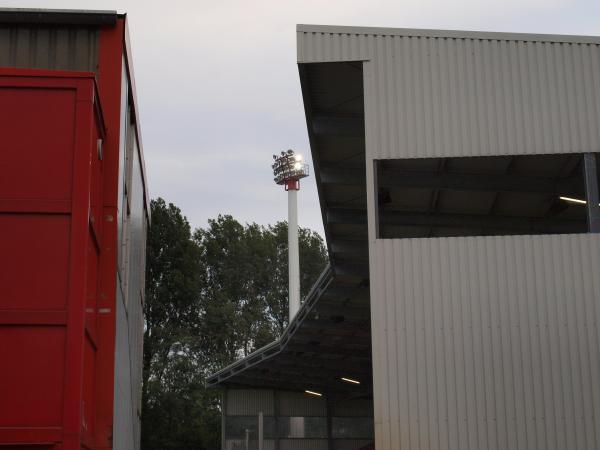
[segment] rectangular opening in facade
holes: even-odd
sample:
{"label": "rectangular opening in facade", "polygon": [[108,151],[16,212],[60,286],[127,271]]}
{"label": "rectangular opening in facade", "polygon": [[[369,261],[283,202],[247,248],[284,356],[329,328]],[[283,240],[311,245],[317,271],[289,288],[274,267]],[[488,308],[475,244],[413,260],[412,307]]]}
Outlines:
{"label": "rectangular opening in facade", "polygon": [[[598,189],[597,154],[578,154],[511,155],[483,157],[396,159],[376,161],[378,238],[405,238],[537,234],[584,233],[590,231],[598,231],[600,218],[597,193]],[[586,201],[591,195],[592,203]]]}
{"label": "rectangular opening in facade", "polygon": [[284,391],[237,389],[230,389],[225,393],[224,438],[224,450],[291,450],[296,449],[327,450],[332,448],[343,450],[360,450],[372,444],[374,439],[373,406],[371,398],[348,398],[330,395],[326,398],[311,397],[299,392]]}

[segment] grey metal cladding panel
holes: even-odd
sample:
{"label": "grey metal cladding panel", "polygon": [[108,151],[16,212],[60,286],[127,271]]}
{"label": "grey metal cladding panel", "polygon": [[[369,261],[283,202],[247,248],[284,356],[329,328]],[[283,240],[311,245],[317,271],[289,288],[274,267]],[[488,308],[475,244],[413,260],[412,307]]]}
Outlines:
{"label": "grey metal cladding panel", "polygon": [[328,450],[328,439],[281,439],[279,442],[279,450]]}
{"label": "grey metal cladding panel", "polygon": [[297,54],[298,62],[302,63],[315,62],[327,62],[350,61],[365,60],[370,58],[369,48],[368,44],[369,40],[375,38],[355,33],[328,33],[306,32],[297,32]]}
{"label": "grey metal cladding panel", "polygon": [[373,47],[375,58],[369,63],[366,76],[373,96],[366,120],[366,127],[372,140],[367,144],[369,154],[376,158],[396,158],[554,153],[600,151],[600,135],[596,125],[600,117],[600,53],[598,45],[516,41],[391,37],[384,37],[375,41]]}
{"label": "grey metal cladding panel", "polygon": [[274,415],[274,392],[271,390],[245,389],[228,389],[226,399],[227,402],[225,410],[228,416],[246,415],[257,415],[260,411],[265,415],[270,416]]}
{"label": "grey metal cladding panel", "polygon": [[372,241],[371,304],[373,327],[373,354],[376,440],[378,449],[419,448],[456,450],[465,448],[500,449],[557,450],[567,448],[590,450],[600,449],[600,278],[600,234],[478,237],[389,240]]}
{"label": "grey metal cladding panel", "polygon": [[290,392],[280,391],[277,396],[278,402],[278,414],[281,416],[319,416],[323,417],[327,415],[327,406],[324,398],[311,396],[300,392]]}
{"label": "grey metal cladding panel", "polygon": [[515,154],[528,154],[600,151],[600,132],[596,124],[600,121],[600,49],[598,44],[525,40],[456,38],[415,36],[298,32],[298,62],[322,62],[352,60],[367,60],[364,67],[365,85],[365,130],[368,155],[374,159]]}
{"label": "grey metal cladding panel", "polygon": [[371,440],[347,439],[333,439],[332,442],[332,450],[357,450],[361,449],[366,446],[372,442]]}
{"label": "grey metal cladding panel", "polygon": [[[226,450],[246,450],[246,446],[245,439],[226,439],[223,448]],[[274,440],[265,439],[263,445],[263,450],[275,450],[276,448]],[[258,448],[256,441],[250,443],[250,448]],[[251,446],[254,445],[254,447]]]}
{"label": "grey metal cladding panel", "polygon": [[132,401],[130,359],[131,358],[130,349],[128,343],[128,330],[127,315],[121,293],[121,289],[117,287],[116,324],[115,371],[114,405],[113,418],[113,448],[116,450],[130,450],[136,448],[136,437],[134,433],[134,418],[131,412]]}
{"label": "grey metal cladding panel", "polygon": [[99,31],[94,27],[80,27],[16,26],[0,25],[0,66],[5,67],[62,70],[89,71],[95,72],[97,67]]}
{"label": "grey metal cladding panel", "polygon": [[[129,290],[128,295],[127,311],[123,300],[121,285],[117,290],[117,312],[115,384],[115,399],[114,424],[115,448],[140,449],[141,416],[143,328],[143,297],[144,283],[146,228],[145,224],[146,216],[144,210],[144,190],[142,180],[141,167],[137,151],[134,149],[132,156],[133,160],[130,199],[130,251],[127,289]],[[138,144],[134,140],[134,147]]]}
{"label": "grey metal cladding panel", "polygon": [[135,449],[139,448],[141,425],[140,421],[141,413],[143,346],[143,303],[145,260],[145,254],[144,249],[146,240],[144,223],[146,219],[144,199],[144,191],[140,161],[137,150],[137,141],[134,140],[132,175],[131,210],[130,222],[131,226],[131,252],[129,260],[130,268],[129,272],[130,279],[128,285],[129,289],[128,314],[128,343],[130,350],[131,390],[131,411],[133,427],[133,434],[135,441]]}
{"label": "grey metal cladding panel", "polygon": [[369,399],[349,399],[347,400],[336,400],[332,405],[331,415],[339,417],[373,417],[373,401]]}

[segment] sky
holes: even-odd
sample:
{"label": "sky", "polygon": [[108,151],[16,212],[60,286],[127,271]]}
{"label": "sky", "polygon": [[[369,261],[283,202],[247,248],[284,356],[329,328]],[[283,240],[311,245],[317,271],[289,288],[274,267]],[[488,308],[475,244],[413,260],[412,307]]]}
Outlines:
{"label": "sky", "polygon": [[[156,1],[152,0],[12,0],[0,0],[2,7],[90,9],[115,10],[128,16],[146,167],[151,198],[162,197],[180,207],[194,228],[207,226],[208,220],[220,214],[230,214],[243,223],[271,224],[287,218],[286,195],[282,187],[274,185],[271,169],[272,154],[291,148],[305,155],[310,164],[310,153],[296,61],[296,24],[318,24],[563,34],[600,35],[600,1],[568,0],[452,0],[289,1],[191,0]],[[303,179],[299,199],[299,224],[322,233],[322,223],[314,178]]]}

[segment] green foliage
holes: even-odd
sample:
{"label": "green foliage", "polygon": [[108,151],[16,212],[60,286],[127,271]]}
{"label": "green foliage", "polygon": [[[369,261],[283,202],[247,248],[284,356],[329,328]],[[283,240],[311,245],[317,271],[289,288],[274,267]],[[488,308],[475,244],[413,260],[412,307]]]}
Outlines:
{"label": "green foliage", "polygon": [[201,295],[201,267],[200,250],[191,238],[191,228],[179,208],[160,199],[151,202],[152,224],[148,231],[147,248],[144,350],[142,430],[142,447],[149,450],[188,449],[218,449],[220,414],[216,400],[217,393],[207,391],[204,386],[205,372],[203,368],[205,362],[202,350],[202,325],[198,318],[202,312]]}
{"label": "green foliage", "polygon": [[[147,450],[219,449],[220,435],[220,413],[216,391],[205,389],[204,381],[207,375],[276,339],[287,325],[287,224],[283,221],[267,227],[251,224],[242,225],[231,216],[225,215],[209,221],[207,229],[198,228],[192,235],[189,224],[179,209],[159,198],[151,202],[152,224],[148,232],[144,351],[144,375],[142,429],[142,447]],[[305,296],[326,264],[326,253],[321,236],[307,229],[300,229],[301,296]]]}

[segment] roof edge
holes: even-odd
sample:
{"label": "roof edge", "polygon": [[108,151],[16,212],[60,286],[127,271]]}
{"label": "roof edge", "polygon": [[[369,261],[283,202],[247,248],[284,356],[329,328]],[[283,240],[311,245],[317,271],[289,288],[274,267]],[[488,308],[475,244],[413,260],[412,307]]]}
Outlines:
{"label": "roof edge", "polygon": [[376,35],[443,38],[474,39],[484,39],[518,41],[570,43],[589,44],[600,44],[600,36],[539,34],[502,32],[451,30],[423,29],[347,26],[301,24],[297,24],[296,31],[303,33],[359,34],[360,35]]}
{"label": "roof edge", "polygon": [[116,11],[110,10],[85,10],[63,9],[44,9],[22,8],[0,8],[0,24],[58,25],[114,26],[118,15]]}
{"label": "roof edge", "polygon": [[286,346],[290,339],[310,312],[315,304],[330,284],[333,277],[333,272],[331,266],[327,265],[313,285],[310,291],[306,296],[298,312],[291,321],[278,339],[256,350],[250,354],[236,361],[209,375],[206,381],[208,387],[215,387],[224,383],[228,379],[244,370],[270,358],[280,353]]}

